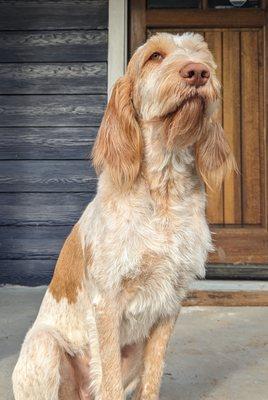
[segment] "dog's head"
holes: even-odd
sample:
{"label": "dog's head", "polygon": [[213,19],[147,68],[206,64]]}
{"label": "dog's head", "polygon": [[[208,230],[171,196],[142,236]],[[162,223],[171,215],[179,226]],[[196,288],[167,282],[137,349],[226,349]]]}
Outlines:
{"label": "dog's head", "polygon": [[231,151],[220,124],[212,120],[212,115],[216,109],[220,93],[220,85],[215,75],[216,65],[206,43],[201,35],[189,33],[180,36],[163,33],[151,37],[144,45],[137,49],[130,61],[125,75],[116,82],[101,125],[93,151],[93,161],[97,171],[107,167],[113,180],[119,187],[129,187],[138,177],[141,167],[143,150],[142,145],[143,140],[140,125],[147,122],[164,124],[162,143],[170,151],[195,145],[197,167],[203,179],[217,185],[221,183],[227,171],[233,168],[235,163]]}

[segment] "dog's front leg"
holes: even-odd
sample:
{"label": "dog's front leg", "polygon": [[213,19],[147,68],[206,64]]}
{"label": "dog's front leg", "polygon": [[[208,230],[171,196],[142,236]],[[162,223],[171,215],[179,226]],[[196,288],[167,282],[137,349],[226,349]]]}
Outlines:
{"label": "dog's front leg", "polygon": [[134,396],[134,400],[157,400],[159,397],[159,393],[160,387],[164,364],[164,360],[167,346],[177,318],[176,316],[161,321],[153,327],[147,340],[144,352],[144,363],[140,382]]}
{"label": "dog's front leg", "polygon": [[97,400],[124,400],[123,390],[121,366],[120,335],[119,329],[120,323],[120,316],[118,312],[118,306],[116,309],[116,305],[110,298],[109,301],[102,302],[97,308],[96,318],[99,341],[100,354],[102,369],[102,381],[101,385],[100,396],[95,399]]}

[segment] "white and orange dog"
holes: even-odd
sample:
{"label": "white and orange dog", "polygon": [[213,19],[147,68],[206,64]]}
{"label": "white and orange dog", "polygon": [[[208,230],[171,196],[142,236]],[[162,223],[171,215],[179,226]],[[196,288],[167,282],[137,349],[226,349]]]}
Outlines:
{"label": "white and orange dog", "polygon": [[52,280],[44,297],[37,319],[26,336],[13,376],[15,400],[123,400],[132,390],[134,400],[155,400],[159,398],[159,390],[166,348],[184,297],[191,281],[197,277],[203,277],[207,254],[212,248],[210,233],[205,217],[206,198],[203,181],[219,185],[227,172],[236,165],[221,126],[213,119],[221,87],[215,75],[216,64],[201,35],[188,33],[183,35],[159,34],[152,37],[134,53],[125,75],[116,82],[98,134],[93,152],[93,163],[100,174],[97,194],[71,232],[61,251]]}

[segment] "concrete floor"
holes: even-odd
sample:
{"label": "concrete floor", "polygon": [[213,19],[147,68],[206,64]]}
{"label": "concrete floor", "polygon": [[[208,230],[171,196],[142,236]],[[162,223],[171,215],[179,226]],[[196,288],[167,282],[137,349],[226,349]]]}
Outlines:
{"label": "concrete floor", "polygon": [[[239,307],[235,308],[207,307],[189,307],[184,308],[178,322],[169,348],[161,393],[161,400],[268,400],[268,307]],[[17,358],[19,349],[26,331],[34,319],[46,288],[1,287],[0,295],[0,400],[12,400],[10,375]]]}

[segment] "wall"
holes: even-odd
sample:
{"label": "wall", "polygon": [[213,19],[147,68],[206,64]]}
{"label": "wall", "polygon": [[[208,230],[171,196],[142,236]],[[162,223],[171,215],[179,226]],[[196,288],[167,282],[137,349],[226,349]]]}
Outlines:
{"label": "wall", "polygon": [[60,249],[66,236],[86,205],[94,195],[96,184],[96,179],[89,160],[90,152],[106,102],[107,68],[107,52],[108,0],[60,0],[56,1],[30,0],[0,1],[0,144],[0,283],[35,285],[48,283]]}

